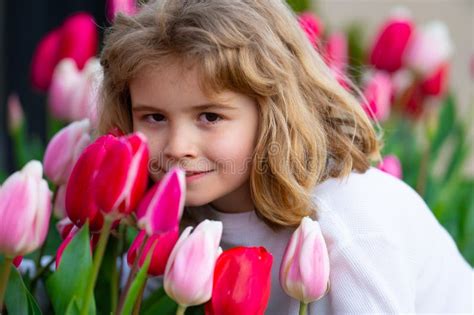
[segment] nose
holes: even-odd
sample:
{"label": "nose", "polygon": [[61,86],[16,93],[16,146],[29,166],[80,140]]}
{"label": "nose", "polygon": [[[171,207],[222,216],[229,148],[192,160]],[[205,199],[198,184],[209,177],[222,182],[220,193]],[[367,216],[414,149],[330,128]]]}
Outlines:
{"label": "nose", "polygon": [[184,158],[192,158],[197,156],[197,148],[195,140],[196,135],[190,130],[189,130],[185,126],[181,127],[172,128],[169,133],[163,151],[163,155],[168,159],[176,160],[178,161]]}

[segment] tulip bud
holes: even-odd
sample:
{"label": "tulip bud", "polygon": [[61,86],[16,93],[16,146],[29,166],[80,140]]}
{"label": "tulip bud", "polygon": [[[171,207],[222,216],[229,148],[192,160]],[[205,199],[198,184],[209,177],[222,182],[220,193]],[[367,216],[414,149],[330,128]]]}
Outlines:
{"label": "tulip bud", "polygon": [[401,68],[404,53],[406,49],[414,28],[413,22],[405,13],[401,14],[397,12],[391,17],[385,23],[381,28],[375,40],[370,53],[370,63],[381,70],[385,70],[389,72],[394,72]]}
{"label": "tulip bud", "polygon": [[223,227],[221,222],[205,220],[197,226],[192,234],[190,234],[192,228],[188,227],[184,230],[171,253],[165,269],[164,280],[164,289],[169,296],[180,305],[184,307],[201,304],[209,300],[211,296],[215,262],[221,251],[219,245]]}
{"label": "tulip bud", "polygon": [[11,135],[15,133],[20,129],[24,122],[24,115],[20,100],[17,94],[14,93],[9,96],[8,101],[8,129]]}
{"label": "tulip bud", "polygon": [[384,172],[385,172],[394,176],[400,179],[402,179],[402,167],[400,162],[397,156],[393,155],[386,155],[377,167],[378,168]]}
{"label": "tulip bud", "polygon": [[46,182],[42,177],[42,166],[40,162],[36,161],[31,161],[25,165],[21,171],[16,172],[7,178],[0,190],[0,253],[12,258],[19,255],[24,255],[29,253],[41,246],[46,237],[48,229],[51,210],[51,193]]}
{"label": "tulip bud", "polygon": [[319,299],[323,297],[328,289],[329,277],[329,257],[326,245],[318,222],[312,220],[308,217],[304,217],[301,222],[300,226],[295,230],[288,244],[284,254],[280,268],[280,284],[284,291],[290,296],[300,301],[305,304]]}
{"label": "tulip bud", "polygon": [[33,54],[31,65],[30,79],[33,87],[41,91],[47,91],[50,86],[54,70],[59,60],[59,49],[61,41],[61,30],[58,28],[48,33],[41,41],[40,41]]}
{"label": "tulip bud", "polygon": [[79,155],[90,142],[90,123],[86,118],[85,120],[74,122],[62,129],[52,138],[47,147],[44,157],[44,161],[45,175],[53,182],[58,185],[66,184],[75,162]]}
{"label": "tulip bud", "polygon": [[236,247],[225,251],[221,254],[217,260],[214,273],[212,298],[205,306],[206,315],[221,315],[219,314],[234,315],[246,314],[259,315],[264,314],[269,301],[271,286],[271,273],[273,258],[271,254],[263,247]]}
{"label": "tulip bud", "polygon": [[429,95],[437,97],[442,97],[445,93],[447,89],[448,84],[449,68],[449,63],[443,63],[429,76],[422,82],[420,86],[421,90],[425,95]]}
{"label": "tulip bud", "polygon": [[146,189],[148,181],[148,159],[149,153],[146,139],[144,135],[140,133],[135,133],[128,136],[117,138],[109,135],[109,140],[103,158],[94,180],[95,199],[102,212],[114,219],[118,219],[132,212],[136,208]]}
{"label": "tulip bud", "polygon": [[[148,238],[144,246],[142,254],[138,262],[138,266],[142,268],[147,256],[152,248],[151,259],[149,267],[147,271],[148,275],[153,276],[159,276],[163,274],[170,254],[178,239],[179,235],[178,228],[165,233],[154,234]],[[138,254],[141,245],[147,232],[141,230],[133,242],[127,254],[127,261],[130,267],[132,266]]]}
{"label": "tulip bud", "polygon": [[165,232],[177,228],[184,209],[186,187],[185,186],[185,175],[184,171],[178,168],[173,168],[166,174],[162,180],[154,185],[142,200],[137,210],[138,226],[146,231],[148,235]]}
{"label": "tulip bud", "polygon": [[113,21],[115,17],[118,13],[122,13],[126,15],[132,15],[136,14],[137,10],[136,1],[134,0],[107,0],[106,6],[106,10],[107,18],[109,21]]}
{"label": "tulip bud", "polygon": [[364,89],[364,94],[365,100],[363,103],[363,107],[367,114],[373,119],[380,121],[385,121],[389,117],[390,113],[392,90],[393,90],[392,83],[390,76],[386,73],[382,71],[376,71],[367,81],[366,85]]}
{"label": "tulip bud", "polygon": [[324,30],[323,25],[320,19],[311,12],[306,12],[299,15],[298,20],[300,26],[303,30],[314,48],[318,49],[319,40],[322,35]]}
{"label": "tulip bud", "polygon": [[408,45],[404,58],[406,65],[413,69],[423,78],[425,78],[435,72],[441,64],[445,63],[451,56],[453,52],[453,45],[450,38],[447,26],[443,22],[436,21],[428,24],[414,34]]}

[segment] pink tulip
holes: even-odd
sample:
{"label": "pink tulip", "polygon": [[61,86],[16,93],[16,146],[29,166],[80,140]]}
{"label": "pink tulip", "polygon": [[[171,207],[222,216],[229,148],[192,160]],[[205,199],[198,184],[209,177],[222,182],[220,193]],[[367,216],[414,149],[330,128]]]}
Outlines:
{"label": "pink tulip", "polygon": [[21,171],[16,172],[7,178],[0,190],[0,253],[12,258],[19,255],[23,256],[33,251],[42,245],[46,237],[48,229],[51,210],[51,193],[46,182],[42,177],[42,166],[40,162],[36,161],[31,161],[25,165]]}
{"label": "pink tulip", "polygon": [[205,220],[197,226],[192,234],[190,234],[192,227],[188,227],[184,230],[171,253],[165,269],[164,280],[164,288],[167,294],[182,307],[201,304],[207,301],[211,298],[214,268],[216,260],[222,251],[219,246],[223,227],[221,222]]}
{"label": "pink tulip", "polygon": [[61,32],[59,28],[50,32],[40,41],[33,54],[30,77],[33,87],[41,91],[47,91],[51,83],[52,76],[55,68],[59,60],[59,50],[61,39]]}
{"label": "pink tulip", "polygon": [[448,82],[450,65],[446,61],[446,63],[441,64],[431,76],[429,76],[422,82],[420,87],[422,92],[427,95],[438,97],[442,97],[446,91],[448,86]]}
{"label": "pink tulip", "polygon": [[377,120],[381,121],[385,121],[389,117],[390,113],[392,90],[393,90],[392,83],[390,76],[386,73],[382,71],[376,71],[368,81],[364,89],[364,96],[366,100],[363,104],[364,109],[371,118]]}
{"label": "pink tulip", "polygon": [[326,57],[327,62],[329,67],[333,69],[336,69],[341,72],[345,73],[348,63],[348,45],[346,35],[342,32],[336,32],[331,34],[328,39],[325,47]]}
{"label": "pink tulip", "polygon": [[66,58],[70,58],[74,59],[79,69],[83,69],[87,61],[97,53],[98,35],[96,23],[92,15],[83,12],[79,12],[72,15],[66,19],[61,27],[61,40],[59,50],[59,60]]}
{"label": "pink tulip", "polygon": [[16,132],[20,129],[24,122],[24,113],[21,104],[20,100],[17,94],[13,93],[8,98],[8,129],[11,134],[15,133]]}
{"label": "pink tulip", "polygon": [[100,211],[95,199],[94,181],[97,174],[97,170],[100,166],[106,151],[107,146],[115,137],[108,135],[101,137],[84,149],[74,166],[68,181],[66,193],[66,211],[68,216],[75,225],[79,227],[89,220],[90,231],[97,231],[101,229],[103,224],[103,216]]}
{"label": "pink tulip", "polygon": [[370,53],[370,63],[379,69],[388,71],[389,72],[394,72],[402,67],[403,56],[406,49],[414,28],[413,22],[408,17],[397,14],[388,19],[381,28],[375,40]]}
{"label": "pink tulip", "polygon": [[98,169],[94,182],[95,197],[97,204],[103,213],[114,219],[118,219],[134,211],[145,192],[148,182],[148,161],[149,153],[146,139],[144,135],[140,133],[135,133],[128,136],[120,137],[110,137],[104,154],[102,163]]}
{"label": "pink tulip", "polygon": [[317,16],[310,12],[305,12],[299,15],[298,20],[300,26],[303,30],[311,43],[317,50],[319,41],[322,35],[324,30],[323,25],[321,21]]}
{"label": "pink tulip", "polygon": [[53,213],[56,218],[61,219],[67,216],[66,210],[65,197],[66,199],[67,184],[63,184],[57,188],[56,195],[54,199],[53,209]]}
{"label": "pink tulip", "polygon": [[453,53],[453,47],[446,24],[436,21],[426,25],[420,30],[415,32],[407,47],[404,57],[404,61],[408,67],[414,69],[423,79],[433,74],[442,64],[447,62]]}
{"label": "pink tulip", "polygon": [[300,226],[295,230],[286,248],[280,268],[280,284],[284,291],[290,296],[306,304],[310,302],[315,301],[323,297],[328,289],[329,277],[329,257],[325,241],[318,222],[312,220],[308,217],[304,217],[301,222]]}
{"label": "pink tulip", "polygon": [[[158,276],[163,275],[169,256],[179,237],[178,227],[175,229],[165,233],[154,234],[148,238],[143,249],[143,252],[138,262],[138,266],[142,268],[147,256],[154,245],[151,255],[151,259],[149,267],[147,271],[148,275],[153,276]],[[133,242],[127,254],[127,261],[130,267],[132,266],[138,254],[141,245],[147,232],[141,230]]]}
{"label": "pink tulip", "polygon": [[402,167],[400,162],[396,155],[386,155],[377,167],[378,168],[384,172],[385,172],[394,176],[400,179],[402,179]]}
{"label": "pink tulip", "polygon": [[52,138],[47,147],[44,157],[44,161],[45,175],[54,183],[58,185],[62,185],[67,183],[69,176],[76,161],[80,154],[90,142],[90,123],[86,118],[85,120],[73,122],[61,130]]}
{"label": "pink tulip", "polygon": [[72,121],[87,118],[94,121],[97,115],[97,108],[98,86],[102,78],[102,69],[97,58],[92,58],[86,63],[85,68],[81,71],[78,69],[73,59],[67,58],[60,61],[54,72],[48,96],[49,109],[53,116],[59,119],[67,121]]}
{"label": "pink tulip", "polygon": [[141,202],[137,210],[138,226],[146,231],[149,236],[157,233],[161,233],[175,229],[178,225],[184,209],[185,195],[186,190],[185,183],[185,175],[184,171],[178,168],[172,168],[164,177],[160,182],[155,184],[147,193]]}
{"label": "pink tulip", "polygon": [[126,15],[132,15],[136,14],[137,10],[136,0],[107,0],[106,7],[106,12],[107,18],[109,21],[113,21],[115,17],[118,13],[122,13]]}

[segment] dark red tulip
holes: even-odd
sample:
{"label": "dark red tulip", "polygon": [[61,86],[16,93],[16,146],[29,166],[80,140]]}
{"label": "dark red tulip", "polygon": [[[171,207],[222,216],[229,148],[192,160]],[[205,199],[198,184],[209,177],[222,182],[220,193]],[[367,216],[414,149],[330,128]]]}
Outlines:
{"label": "dark red tulip", "polygon": [[46,92],[50,86],[54,70],[59,60],[59,50],[61,39],[61,31],[59,28],[50,32],[40,41],[33,54],[30,77],[33,87],[41,91]]}
{"label": "dark red tulip", "polygon": [[432,75],[427,77],[421,84],[421,91],[426,95],[434,96],[439,97],[443,96],[447,89],[448,82],[449,78],[449,65],[447,62],[442,64],[434,71]]}

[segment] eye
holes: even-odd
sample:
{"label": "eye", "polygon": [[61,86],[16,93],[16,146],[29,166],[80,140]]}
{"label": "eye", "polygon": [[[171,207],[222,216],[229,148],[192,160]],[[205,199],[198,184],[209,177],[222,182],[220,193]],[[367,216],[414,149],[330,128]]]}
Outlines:
{"label": "eye", "polygon": [[200,120],[206,123],[210,124],[214,124],[221,120],[223,118],[218,114],[210,112],[208,112],[200,114]]}
{"label": "eye", "polygon": [[149,122],[154,123],[163,121],[165,117],[161,114],[146,114],[148,115],[144,115],[143,118],[146,122]]}

